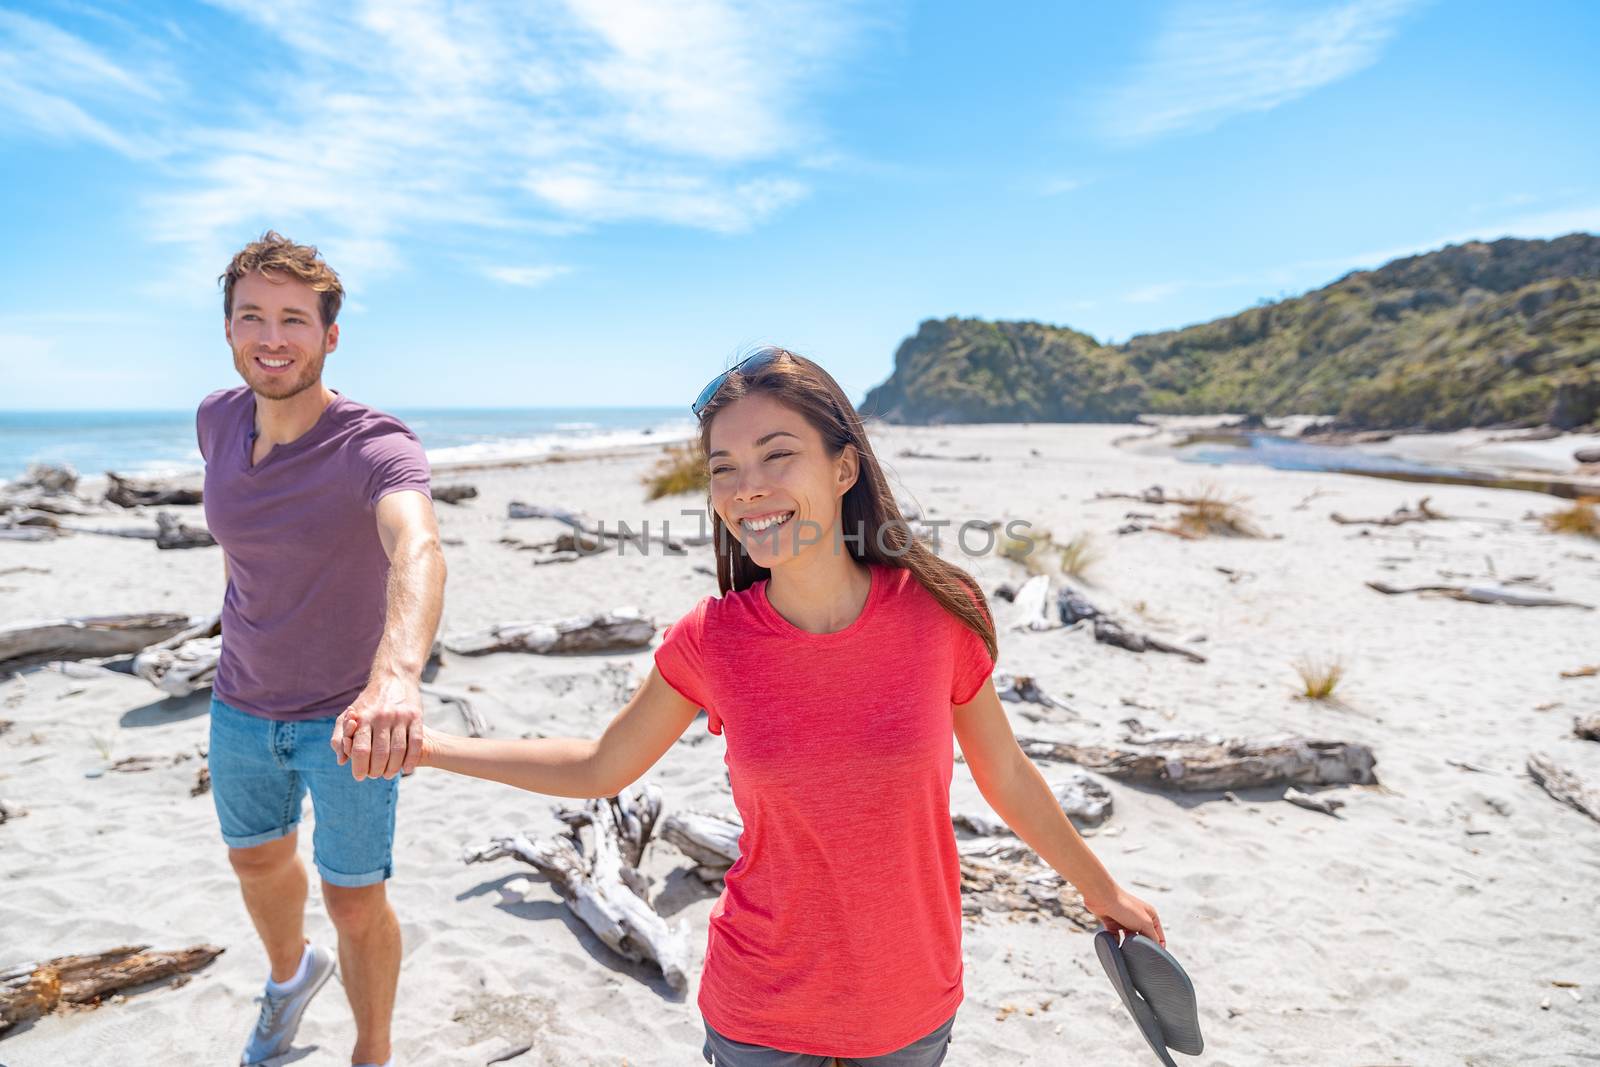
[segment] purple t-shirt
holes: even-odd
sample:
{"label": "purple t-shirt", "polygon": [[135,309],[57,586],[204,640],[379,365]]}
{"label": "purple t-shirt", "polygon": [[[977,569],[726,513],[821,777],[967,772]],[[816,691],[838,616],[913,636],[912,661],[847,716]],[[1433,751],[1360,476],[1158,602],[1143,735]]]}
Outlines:
{"label": "purple t-shirt", "polygon": [[252,467],[255,397],[247,386],[210,393],[199,406],[196,425],[200,451],[205,459],[204,508],[209,529],[226,554],[229,576],[222,612],[223,646],[213,688],[216,698],[247,713],[284,722],[339,714],[365,687],[384,626],[389,563],[378,532],[374,506],[387,493],[410,489],[430,494],[430,469],[421,443],[400,420],[337,394],[311,429],[287,445],[277,445]]}

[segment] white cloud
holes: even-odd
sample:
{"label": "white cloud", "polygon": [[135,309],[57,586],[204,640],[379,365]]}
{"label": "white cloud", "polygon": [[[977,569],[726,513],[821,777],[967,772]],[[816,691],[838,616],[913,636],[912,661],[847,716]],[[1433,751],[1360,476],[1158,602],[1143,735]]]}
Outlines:
{"label": "white cloud", "polygon": [[1320,288],[1353,271],[1376,269],[1397,259],[1427,254],[1447,246],[1476,241],[1492,241],[1505,237],[1550,239],[1576,232],[1600,233],[1600,204],[1505,218],[1467,230],[1459,230],[1410,245],[1371,250],[1336,256],[1301,260],[1241,275],[1212,279],[1177,280],[1146,285],[1123,294],[1122,301],[1129,303],[1159,303],[1178,294],[1198,289],[1259,287],[1265,285],[1279,286],[1278,296]]}
{"label": "white cloud", "polygon": [[[163,65],[144,56],[135,67],[49,23],[19,13],[0,9],[0,133],[7,125],[53,140],[86,140],[131,157],[146,158],[159,154],[159,143],[140,132],[128,117],[162,104],[163,96],[175,87],[175,80]],[[130,51],[141,54],[149,52],[144,42],[134,37]]]}
{"label": "white cloud", "polygon": [[1070,178],[1055,178],[1042,181],[1038,187],[1039,194],[1046,197],[1063,195],[1080,190],[1089,184],[1088,179]]}
{"label": "white cloud", "polygon": [[485,268],[483,272],[487,277],[505,284],[522,287],[537,287],[570,272],[570,268],[559,265],[538,265],[536,266],[495,266]]}
{"label": "white cloud", "polygon": [[[395,0],[341,6],[310,0],[210,0],[242,23],[244,49],[264,62],[240,64],[215,101],[180,93],[175,78],[153,81],[107,57],[121,54],[24,15],[0,17],[0,87],[30,126],[140,157],[159,144],[162,187],[144,200],[142,219],[153,239],[179,246],[173,277],[146,287],[195,293],[194,277],[213,277],[242,240],[270,226],[323,247],[351,287],[401,265],[400,249],[419,234],[473,255],[505,236],[553,239],[603,222],[648,221],[732,233],[748,229],[807,195],[803,163],[830,150],[811,117],[811,99],[874,25],[853,0],[812,0],[780,6],[749,0]],[[27,57],[49,57],[48,73],[17,81]],[[157,24],[152,31],[171,41],[173,31]]]}
{"label": "white cloud", "polygon": [[1107,139],[1126,143],[1141,142],[1177,132],[1209,129],[1235,115],[1269,110],[1363,70],[1375,62],[1405,16],[1419,0],[1348,0],[1332,4],[1269,4],[1255,0],[1234,0],[1219,4],[1188,0],[1175,8],[1130,78],[1098,101],[1097,125]]}
{"label": "white cloud", "polygon": [[1281,275],[1315,269],[1345,273],[1355,270],[1375,269],[1393,260],[1436,251],[1446,246],[1475,241],[1489,242],[1505,237],[1532,239],[1550,239],[1577,232],[1600,233],[1600,204],[1596,204],[1510,217],[1437,236],[1432,239],[1408,245],[1365,251],[1334,257],[1300,261],[1273,273]]}

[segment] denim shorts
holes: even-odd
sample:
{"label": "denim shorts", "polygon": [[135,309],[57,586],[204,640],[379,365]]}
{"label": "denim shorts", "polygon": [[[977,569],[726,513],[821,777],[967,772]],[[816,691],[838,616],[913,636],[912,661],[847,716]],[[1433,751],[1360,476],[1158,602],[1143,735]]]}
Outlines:
{"label": "denim shorts", "polygon": [[[705,1022],[706,1038],[702,1051],[705,1061],[715,1067],[823,1067],[836,1057],[783,1051],[767,1047],[734,1041],[723,1036]],[[945,1060],[955,1019],[953,1015],[933,1031],[899,1049],[881,1055],[863,1058],[837,1057],[842,1067],[939,1067]]]}
{"label": "denim shorts", "polygon": [[311,794],[314,814],[313,855],[319,873],[326,882],[341,887],[361,887],[381,882],[392,876],[392,851],[400,776],[355,781],[348,764],[340,766],[330,743],[335,718],[317,718],[286,723],[244,713],[213,696],[210,707],[209,765],[213,797],[225,843],[233,848],[246,849],[286,836],[297,829],[307,791]]}

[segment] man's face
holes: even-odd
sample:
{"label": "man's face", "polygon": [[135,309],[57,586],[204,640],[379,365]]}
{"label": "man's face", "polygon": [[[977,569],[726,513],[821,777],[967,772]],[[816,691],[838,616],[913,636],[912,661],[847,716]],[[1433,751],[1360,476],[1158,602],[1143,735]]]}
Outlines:
{"label": "man's face", "polygon": [[281,273],[266,275],[257,270],[239,278],[234,287],[232,317],[225,322],[225,331],[237,371],[256,395],[275,400],[288,399],[319,383],[325,356],[337,347],[338,325],[322,328],[318,293],[305,283]]}

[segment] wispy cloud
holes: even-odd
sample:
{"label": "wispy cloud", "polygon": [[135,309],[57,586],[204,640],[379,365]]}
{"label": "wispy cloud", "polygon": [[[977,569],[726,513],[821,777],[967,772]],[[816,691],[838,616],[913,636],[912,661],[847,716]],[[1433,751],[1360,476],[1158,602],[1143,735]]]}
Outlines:
{"label": "wispy cloud", "polygon": [[170,75],[156,81],[111,59],[119,51],[31,17],[0,15],[0,114],[21,115],[33,131],[88,141],[143,159],[160,144],[160,188],[146,197],[141,215],[152,239],[178,246],[177,272],[190,288],[197,272],[215,273],[242,238],[271,224],[299,239],[314,239],[354,282],[396,269],[413,237],[462,244],[518,241],[541,257],[549,243],[586,226],[639,220],[732,233],[750,228],[809,194],[798,160],[828,152],[827,136],[812,119],[811,99],[875,25],[854,0],[812,0],[783,6],[743,0],[432,0],[339,5],[308,0],[209,0],[244,24],[248,58],[219,100],[193,100]]}
{"label": "wispy cloud", "polygon": [[1448,246],[1474,241],[1491,241],[1506,237],[1550,239],[1577,232],[1600,233],[1600,203],[1503,218],[1489,224],[1444,233],[1410,245],[1367,250],[1336,256],[1298,260],[1223,278],[1176,280],[1147,284],[1122,294],[1125,303],[1145,304],[1160,303],[1180,294],[1205,289],[1223,289],[1273,286],[1279,297],[1321,287],[1352,271],[1376,269],[1397,259],[1426,254]]}
{"label": "wispy cloud", "polygon": [[1299,261],[1274,271],[1274,276],[1302,275],[1309,270],[1346,273],[1356,270],[1375,269],[1396,259],[1424,254],[1451,245],[1475,241],[1492,241],[1505,237],[1532,239],[1550,239],[1578,232],[1600,234],[1600,203],[1499,218],[1491,222],[1445,233],[1411,245],[1366,250],[1340,256]]}
{"label": "wispy cloud", "polygon": [[[7,126],[52,140],[87,140],[130,157],[147,158],[160,154],[159,141],[142,134],[133,118],[162,104],[164,96],[177,89],[176,79],[165,66],[143,57],[141,69],[49,23],[17,12],[0,9],[0,134]],[[142,52],[140,39],[133,37],[131,52]]]}
{"label": "wispy cloud", "polygon": [[1078,191],[1090,184],[1088,179],[1068,177],[1060,177],[1042,180],[1037,187],[1037,192],[1041,195],[1047,197],[1059,196]]}
{"label": "wispy cloud", "polygon": [[554,279],[570,272],[570,268],[560,265],[539,265],[535,266],[496,266],[485,268],[483,272],[485,276],[508,285],[531,288],[541,286]]}
{"label": "wispy cloud", "polygon": [[1375,62],[1405,16],[1420,0],[1351,0],[1330,4],[1269,4],[1255,0],[1208,3],[1186,1],[1173,10],[1128,80],[1110,90],[1097,104],[1096,124],[1107,139],[1125,143],[1142,142],[1173,133],[1209,129],[1237,114],[1267,111],[1367,68]]}

